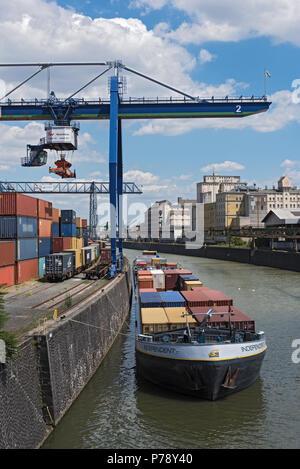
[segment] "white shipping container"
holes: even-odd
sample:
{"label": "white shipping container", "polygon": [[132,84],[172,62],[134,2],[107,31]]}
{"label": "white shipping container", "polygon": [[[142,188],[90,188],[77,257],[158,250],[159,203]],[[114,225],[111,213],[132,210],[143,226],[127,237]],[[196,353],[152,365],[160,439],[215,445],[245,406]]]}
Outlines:
{"label": "white shipping container", "polygon": [[151,272],[153,280],[153,288],[158,289],[165,289],[165,276],[163,271],[158,269],[152,269]]}
{"label": "white shipping container", "polygon": [[69,126],[63,127],[65,126],[53,126],[46,129],[46,143],[49,145],[62,145],[62,149],[77,149],[77,136],[73,128]]}

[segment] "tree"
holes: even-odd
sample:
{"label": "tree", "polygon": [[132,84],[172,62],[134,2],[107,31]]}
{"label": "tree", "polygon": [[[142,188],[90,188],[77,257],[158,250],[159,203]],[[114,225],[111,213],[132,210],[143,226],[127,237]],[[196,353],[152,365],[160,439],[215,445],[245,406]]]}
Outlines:
{"label": "tree", "polygon": [[5,324],[8,319],[8,315],[5,311],[5,302],[4,297],[5,293],[2,288],[3,286],[4,285],[0,285],[0,339],[4,340],[6,348],[6,353],[8,358],[11,358],[16,354],[18,345],[17,340],[15,334],[10,333],[3,330]]}

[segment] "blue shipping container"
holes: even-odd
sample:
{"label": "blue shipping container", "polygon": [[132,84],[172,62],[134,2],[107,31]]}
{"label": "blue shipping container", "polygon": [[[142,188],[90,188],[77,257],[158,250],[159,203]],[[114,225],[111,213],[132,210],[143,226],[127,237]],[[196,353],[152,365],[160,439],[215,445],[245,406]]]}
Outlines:
{"label": "blue shipping container", "polygon": [[166,291],[164,292],[159,292],[161,297],[162,305],[165,307],[185,307],[185,300],[181,294],[177,291]]}
{"label": "blue shipping container", "polygon": [[60,236],[59,223],[55,222],[53,222],[52,225],[52,237],[58,237]]}
{"label": "blue shipping container", "polygon": [[15,239],[17,236],[17,230],[16,217],[5,216],[1,216],[0,219],[0,238],[3,239]]}
{"label": "blue shipping container", "polygon": [[36,238],[21,238],[16,241],[16,260],[19,261],[37,258],[38,256],[38,239]]}
{"label": "blue shipping container", "polygon": [[162,305],[162,300],[160,294],[160,292],[141,292],[140,295],[140,300],[141,306],[142,308],[151,307],[161,307]]}
{"label": "blue shipping container", "polygon": [[39,260],[39,277],[41,277],[45,275],[45,257],[40,257]]}
{"label": "blue shipping container", "polygon": [[[73,210],[61,210],[61,224],[67,224],[65,223],[72,224],[76,224],[76,212]],[[76,234],[75,235],[76,237]]]}
{"label": "blue shipping container", "polygon": [[76,224],[61,223],[61,237],[76,237]]}
{"label": "blue shipping container", "polygon": [[39,250],[39,257],[44,257],[52,253],[52,249],[53,247],[52,242],[52,238],[39,238],[38,242]]}
{"label": "blue shipping container", "polygon": [[32,217],[18,216],[19,217],[9,216],[0,216],[0,238],[3,239],[30,238],[37,237],[37,219]]}

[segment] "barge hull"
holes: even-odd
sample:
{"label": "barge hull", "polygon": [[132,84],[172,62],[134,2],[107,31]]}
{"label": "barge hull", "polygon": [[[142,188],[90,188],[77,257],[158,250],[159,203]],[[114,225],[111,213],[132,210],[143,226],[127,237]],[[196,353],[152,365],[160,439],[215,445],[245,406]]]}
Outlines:
{"label": "barge hull", "polygon": [[247,357],[226,360],[206,361],[180,360],[147,354],[136,350],[136,367],[137,375],[154,384],[179,393],[213,401],[222,398],[246,388],[254,383],[259,375],[265,351],[258,354]]}

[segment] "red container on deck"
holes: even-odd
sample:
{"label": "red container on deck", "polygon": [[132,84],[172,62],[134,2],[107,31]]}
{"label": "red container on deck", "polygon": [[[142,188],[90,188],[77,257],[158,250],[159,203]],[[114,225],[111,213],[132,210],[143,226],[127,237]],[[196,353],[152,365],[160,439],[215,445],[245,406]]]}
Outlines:
{"label": "red container on deck", "polygon": [[2,287],[5,288],[15,284],[15,281],[16,269],[15,265],[9,265],[11,266],[1,267],[0,268],[0,284],[6,284]]}
{"label": "red container on deck", "polygon": [[0,266],[7,266],[14,265],[15,261],[15,242],[14,240],[12,241],[0,241]]}
{"label": "red container on deck", "polygon": [[38,221],[38,236],[41,238],[48,238],[52,236],[52,221],[50,220],[39,218]]}
{"label": "red container on deck", "polygon": [[184,298],[188,306],[191,307],[204,306],[209,307],[213,306],[213,302],[204,294],[200,292],[201,288],[199,288],[194,290],[188,291],[182,291],[180,292],[181,294]]}
{"label": "red container on deck", "polygon": [[55,223],[59,223],[60,214],[60,210],[52,207],[52,221]]}
{"label": "red container on deck", "polygon": [[83,228],[87,228],[87,219],[82,219],[82,226]]}
{"label": "red container on deck", "polygon": [[192,274],[192,272],[188,270],[184,269],[166,269],[164,270],[165,278],[165,289],[168,290],[172,290],[176,288],[178,280],[179,275],[186,274]]}
{"label": "red container on deck", "polygon": [[176,269],[177,267],[177,263],[166,262],[165,265],[166,267],[172,269]]}
{"label": "red container on deck", "polygon": [[72,238],[70,237],[54,237],[53,240],[53,253],[56,253],[64,251],[66,249],[72,249]]}
{"label": "red container on deck", "polygon": [[150,271],[151,270],[139,270],[138,273],[138,277],[150,276],[152,275]]}
{"label": "red container on deck", "polygon": [[193,289],[193,291],[199,291],[200,289],[200,293],[205,295],[212,303],[213,306],[229,306],[233,304],[233,300],[221,292],[220,291],[211,289],[207,287],[203,286],[203,287]]}
{"label": "red container on deck", "polygon": [[50,219],[52,220],[52,203],[50,202],[39,199],[38,200],[38,216],[39,218]]}
{"label": "red container on deck", "polygon": [[18,193],[2,193],[0,196],[0,215],[16,215],[32,217],[37,217],[37,203],[38,199]]}
{"label": "red container on deck", "polygon": [[138,280],[139,289],[148,288],[153,288],[153,281],[152,277],[147,276],[145,277],[139,277]]}
{"label": "red container on deck", "polygon": [[[255,321],[234,306],[213,306],[213,312],[221,314],[213,314],[207,322],[207,324],[213,327],[229,328],[229,322],[237,329],[253,331],[255,330]],[[199,324],[203,320],[208,310],[208,307],[191,307],[190,309],[191,313],[195,315],[195,319]],[[230,310],[230,321],[229,318],[229,308]]]}
{"label": "red container on deck", "polygon": [[32,259],[18,262],[16,264],[16,283],[22,283],[31,279],[36,279],[39,275],[39,260],[37,257],[36,259]]}

